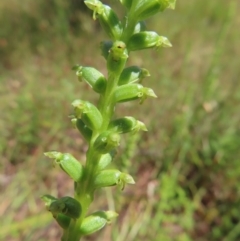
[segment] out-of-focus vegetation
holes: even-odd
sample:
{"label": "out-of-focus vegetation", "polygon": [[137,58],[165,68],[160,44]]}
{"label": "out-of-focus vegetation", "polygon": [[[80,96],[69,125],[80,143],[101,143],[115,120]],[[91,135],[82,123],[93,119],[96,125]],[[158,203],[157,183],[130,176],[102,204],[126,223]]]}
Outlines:
{"label": "out-of-focus vegetation", "polygon": [[[120,214],[116,223],[86,240],[143,241],[233,241],[240,240],[240,160],[240,67],[240,33],[240,6],[238,0],[226,1],[222,0],[202,1],[180,0],[175,11],[167,11],[150,20],[151,29],[167,36],[173,44],[173,48],[159,51],[151,50],[130,57],[129,64],[137,64],[150,70],[151,78],[144,80],[145,85],[154,89],[159,98],[155,100],[148,100],[139,109],[137,101],[116,109],[116,115],[121,112],[121,116],[131,114],[145,122],[149,130],[133,142],[127,139],[122,142],[122,149],[113,165],[129,168],[137,184],[126,189],[123,195],[117,195],[118,190],[110,189],[96,197],[100,209],[116,209]],[[43,155],[43,151],[54,150],[71,153],[83,161],[86,147],[80,136],[72,127],[68,117],[71,112],[70,102],[77,98],[97,99],[87,86],[78,83],[71,67],[76,63],[94,66],[106,74],[105,64],[98,48],[99,42],[105,38],[97,23],[92,21],[89,14],[80,0],[64,1],[2,0],[0,4],[0,126],[1,130],[0,141],[0,191],[0,240],[58,240],[60,232],[38,198],[52,189],[52,195],[71,195],[73,190],[67,177],[59,170],[55,170],[52,165]]]}

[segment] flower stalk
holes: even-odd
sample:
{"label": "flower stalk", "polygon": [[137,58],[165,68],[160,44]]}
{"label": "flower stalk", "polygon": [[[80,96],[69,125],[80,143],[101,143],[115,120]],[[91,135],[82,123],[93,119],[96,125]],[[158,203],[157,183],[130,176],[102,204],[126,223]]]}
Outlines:
{"label": "flower stalk", "polygon": [[151,88],[143,86],[141,82],[143,78],[150,76],[150,74],[146,69],[135,66],[126,66],[131,52],[144,49],[164,47],[171,47],[171,44],[167,38],[160,36],[155,32],[151,31],[147,31],[143,20],[151,16],[168,8],[174,8],[176,0],[119,0],[126,10],[126,15],[123,21],[119,20],[118,16],[110,6],[104,4],[98,0],[84,0],[86,6],[93,11],[93,19],[99,21],[103,29],[111,40],[101,42],[101,48],[102,54],[106,61],[106,66],[108,74],[106,77],[99,71],[93,67],[78,65],[73,67],[79,80],[87,83],[95,92],[99,94],[99,100],[96,105],[84,100],[76,100],[72,102],[73,109],[72,122],[74,126],[82,135],[88,144],[85,164],[68,153],[63,153],[55,151],[46,152],[45,155],[54,160],[56,165],[60,167],[74,182],[74,197],[54,197],[50,195],[45,195],[41,198],[45,204],[47,210],[51,213],[62,229],[63,233],[61,241],[79,241],[83,236],[91,234],[101,229],[107,224],[112,222],[117,216],[116,211],[98,211],[88,215],[89,207],[93,200],[94,192],[98,189],[117,185],[123,190],[126,185],[135,183],[133,177],[129,174],[116,169],[109,169],[108,166],[114,159],[114,154],[121,141],[121,135],[129,133],[134,134],[139,131],[148,131],[143,122],[130,116],[117,118],[114,118],[114,112],[117,104],[130,101],[137,100],[142,103],[149,97],[157,98],[157,96]]}

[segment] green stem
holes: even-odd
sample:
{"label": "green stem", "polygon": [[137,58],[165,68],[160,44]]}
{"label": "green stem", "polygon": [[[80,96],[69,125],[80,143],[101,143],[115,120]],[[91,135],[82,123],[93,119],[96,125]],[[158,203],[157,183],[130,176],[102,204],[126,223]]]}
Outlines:
{"label": "green stem", "polygon": [[126,18],[127,19],[126,22],[124,30],[120,40],[126,43],[127,44],[129,39],[132,35],[134,31],[135,27],[137,23],[137,22],[134,17],[134,14],[133,17],[129,14]]}
{"label": "green stem", "polygon": [[99,109],[101,113],[103,118],[103,122],[101,130],[101,132],[107,130],[108,125],[113,115],[114,111],[115,104],[113,103],[112,94],[117,85],[118,80],[120,75],[109,74],[108,82],[105,94],[104,95],[100,97],[99,104]]}

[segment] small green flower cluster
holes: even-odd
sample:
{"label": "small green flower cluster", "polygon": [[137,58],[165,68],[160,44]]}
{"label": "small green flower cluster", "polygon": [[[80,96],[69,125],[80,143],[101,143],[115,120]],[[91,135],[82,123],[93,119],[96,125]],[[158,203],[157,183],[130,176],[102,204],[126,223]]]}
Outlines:
{"label": "small green flower cluster", "polygon": [[116,13],[107,5],[98,0],[84,0],[87,7],[93,11],[93,20],[98,19],[102,27],[110,39],[101,43],[101,52],[106,61],[108,76],[106,77],[96,69],[92,67],[77,65],[73,67],[79,80],[87,83],[95,92],[99,94],[99,101],[97,106],[87,101],[78,99],[72,102],[74,112],[72,116],[72,122],[75,128],[79,130],[89,147],[86,156],[86,163],[83,165],[69,153],[62,153],[55,151],[45,153],[46,156],[54,160],[54,163],[60,167],[74,182],[74,197],[65,197],[57,198],[50,195],[44,195],[42,198],[48,211],[50,211],[55,219],[63,230],[62,241],[79,241],[82,236],[91,234],[99,230],[112,221],[118,215],[113,211],[98,211],[88,215],[88,209],[93,200],[94,193],[96,189],[117,185],[122,189],[128,184],[135,184],[134,180],[128,173],[124,173],[116,169],[111,169],[107,168],[112,161],[117,148],[120,144],[121,135],[127,133],[135,133],[141,130],[148,131],[144,123],[130,116],[113,119],[115,108],[118,103],[131,101],[138,99],[141,104],[149,97],[157,97],[152,89],[145,87],[141,84],[143,78],[150,76],[149,72],[145,69],[137,66],[132,66],[126,67],[126,65],[130,52],[150,48],[171,47],[171,44],[167,38],[159,35],[155,32],[146,30],[146,26],[143,20],[165,10],[167,8],[175,8],[175,0],[119,0],[126,10],[126,16],[123,21],[120,21]]}

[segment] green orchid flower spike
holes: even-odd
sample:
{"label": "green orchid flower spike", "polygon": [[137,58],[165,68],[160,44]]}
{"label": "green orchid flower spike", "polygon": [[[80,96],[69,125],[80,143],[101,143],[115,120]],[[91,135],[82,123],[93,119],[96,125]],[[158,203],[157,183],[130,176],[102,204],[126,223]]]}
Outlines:
{"label": "green orchid flower spike", "polygon": [[134,178],[128,173],[108,166],[114,162],[114,158],[121,141],[122,135],[135,134],[140,131],[147,131],[147,128],[143,122],[131,116],[114,117],[115,111],[120,103],[137,100],[141,104],[150,97],[155,98],[157,97],[153,90],[143,84],[143,79],[151,75],[147,69],[134,65],[127,66],[128,60],[137,50],[166,48],[172,46],[167,38],[147,29],[144,20],[167,9],[174,9],[176,0],[119,0],[126,12],[125,16],[121,20],[111,7],[98,0],[84,0],[85,4],[93,13],[93,19],[99,21],[108,38],[100,43],[101,54],[106,65],[106,75],[93,67],[80,64],[73,67],[79,81],[90,86],[93,91],[100,96],[98,103],[91,103],[87,100],[77,99],[72,102],[73,112],[70,117],[74,128],[79,131],[88,146],[85,161],[80,161],[69,153],[63,153],[56,151],[49,151],[44,153],[48,158],[53,159],[54,165],[59,167],[74,183],[73,196],[56,197],[46,194],[41,197],[47,209],[62,229],[62,236],[61,241],[79,241],[83,236],[90,235],[100,230],[106,225],[111,223],[119,215],[113,210],[105,211],[101,210],[91,213],[87,213],[92,202],[96,190],[116,186],[123,190],[129,184],[135,184]]}

